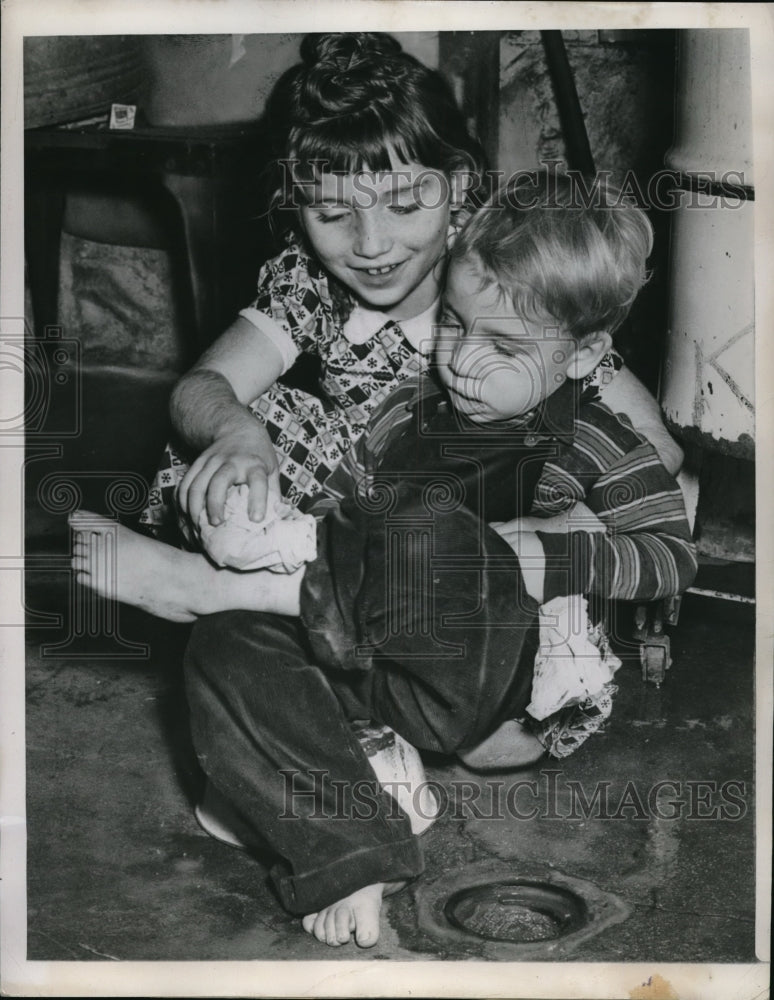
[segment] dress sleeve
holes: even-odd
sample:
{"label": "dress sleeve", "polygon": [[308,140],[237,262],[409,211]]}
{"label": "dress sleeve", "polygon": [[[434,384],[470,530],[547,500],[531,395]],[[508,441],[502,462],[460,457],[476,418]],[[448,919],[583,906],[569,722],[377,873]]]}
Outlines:
{"label": "dress sleeve", "polygon": [[693,583],[697,567],[695,550],[680,487],[661,463],[654,449],[625,419],[600,404],[591,404],[576,422],[577,432],[575,442],[555,464],[557,469],[547,468],[546,473],[554,482],[553,497],[560,488],[581,499],[605,526],[606,532],[573,531],[567,534],[538,532],[546,557],[545,599],[574,593],[597,594],[607,599],[648,600],[677,595]]}
{"label": "dress sleeve", "polygon": [[259,274],[257,295],[253,302],[240,313],[269,337],[281,353],[284,362],[292,363],[300,352],[318,354],[323,341],[333,336],[334,327],[332,306],[327,278],[319,265],[296,243],[292,243],[281,253],[264,264]]}

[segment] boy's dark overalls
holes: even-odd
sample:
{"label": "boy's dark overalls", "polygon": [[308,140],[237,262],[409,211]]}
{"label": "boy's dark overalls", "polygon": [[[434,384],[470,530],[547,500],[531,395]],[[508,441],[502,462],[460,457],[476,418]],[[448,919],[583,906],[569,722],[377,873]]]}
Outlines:
{"label": "boy's dark overalls", "polygon": [[428,382],[405,432],[385,452],[367,496],[348,499],[318,524],[318,559],[307,566],[301,594],[301,620],[251,612],[224,612],[197,621],[185,662],[194,742],[204,771],[283,860],[271,871],[283,904],[293,913],[312,913],[368,884],[412,877],[422,872],[422,856],[409,822],[390,794],[380,788],[349,722],[366,718],[388,725],[418,748],[449,753],[480,741],[505,719],[521,714],[529,701],[537,641],[537,604],[523,589],[518,561],[509,546],[486,524],[527,513],[544,462],[571,433],[578,398],[575,383],[566,383],[546,401],[535,418],[519,429],[465,426],[437,388]]}

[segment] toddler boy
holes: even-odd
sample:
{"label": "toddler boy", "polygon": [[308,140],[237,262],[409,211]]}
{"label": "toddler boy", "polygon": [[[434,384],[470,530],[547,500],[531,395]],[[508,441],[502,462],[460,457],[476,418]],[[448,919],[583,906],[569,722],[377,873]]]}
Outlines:
{"label": "toddler boy", "polygon": [[[331,495],[318,504],[317,558],[291,580],[292,598],[232,605],[257,609],[206,615],[195,623],[185,663],[193,736],[203,769],[251,827],[283,859],[271,873],[282,901],[321,942],[372,945],[378,939],[380,901],[386,888],[422,872],[421,852],[409,820],[379,786],[350,725],[365,718],[390,726],[417,748],[465,755],[506,720],[522,715],[530,697],[538,605],[558,595],[597,594],[607,599],[647,600],[679,593],[692,582],[696,560],[679,488],[646,440],[622,417],[584,395],[583,382],[603,357],[645,279],[652,232],[644,213],[600,189],[581,207],[570,180],[536,175],[508,188],[468,223],[452,248],[435,374],[393,390],[360,443],[325,485]],[[607,529],[603,532],[568,530],[565,514],[582,502]]]}

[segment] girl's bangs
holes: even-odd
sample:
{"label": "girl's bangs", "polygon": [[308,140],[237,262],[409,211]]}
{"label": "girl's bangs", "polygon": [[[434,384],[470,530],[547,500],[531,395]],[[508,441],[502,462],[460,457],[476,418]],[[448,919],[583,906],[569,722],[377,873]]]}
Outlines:
{"label": "girl's bangs", "polygon": [[399,128],[384,121],[380,116],[369,111],[357,115],[320,122],[299,132],[298,141],[293,144],[294,176],[296,181],[311,182],[323,172],[353,174],[362,171],[388,171],[395,167],[395,157],[402,165],[413,162],[432,169],[439,169],[439,151],[429,148],[432,144],[405,127]]}

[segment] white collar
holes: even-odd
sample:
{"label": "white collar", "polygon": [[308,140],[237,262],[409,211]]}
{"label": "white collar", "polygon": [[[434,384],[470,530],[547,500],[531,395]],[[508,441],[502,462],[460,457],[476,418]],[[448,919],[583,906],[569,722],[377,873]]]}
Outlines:
{"label": "white collar", "polygon": [[395,322],[400,328],[407,341],[420,353],[429,354],[433,335],[432,329],[437,313],[440,296],[424,311],[418,315],[404,320],[394,320],[387,314],[376,310],[366,309],[356,303],[343,326],[343,334],[351,344],[362,344],[368,341],[389,322]]}

